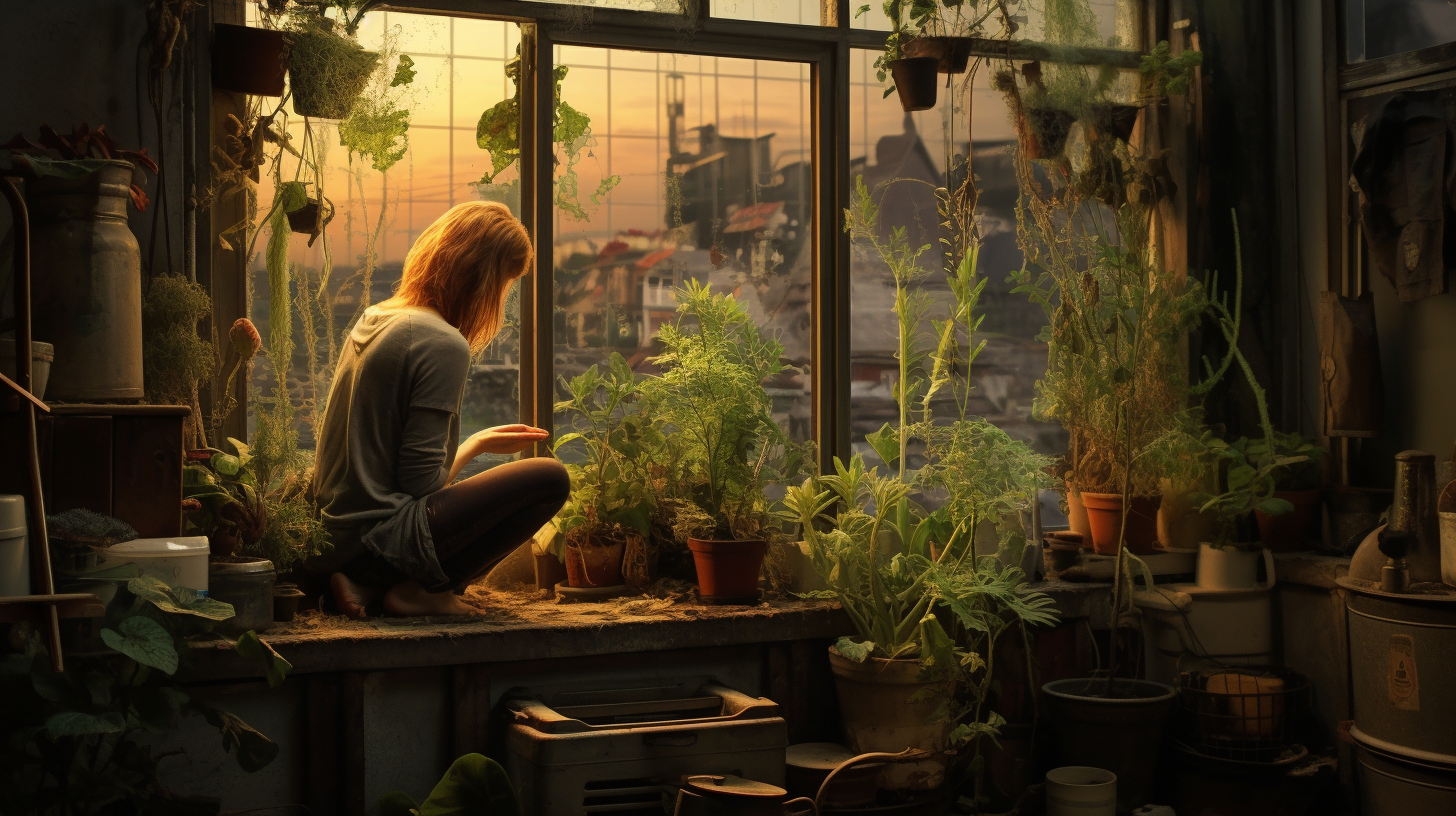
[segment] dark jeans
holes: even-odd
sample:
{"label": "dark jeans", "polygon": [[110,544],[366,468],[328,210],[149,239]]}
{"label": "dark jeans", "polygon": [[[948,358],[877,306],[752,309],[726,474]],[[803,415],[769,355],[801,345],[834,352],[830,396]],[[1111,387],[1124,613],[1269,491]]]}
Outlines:
{"label": "dark jeans", "polygon": [[[531,537],[560,510],[570,494],[570,480],[564,467],[552,458],[532,458],[502,464],[437,491],[425,499],[428,521],[437,559],[449,581],[443,585],[423,587],[429,592],[462,591]],[[350,561],[341,572],[362,585],[386,588],[410,578],[370,551]]]}

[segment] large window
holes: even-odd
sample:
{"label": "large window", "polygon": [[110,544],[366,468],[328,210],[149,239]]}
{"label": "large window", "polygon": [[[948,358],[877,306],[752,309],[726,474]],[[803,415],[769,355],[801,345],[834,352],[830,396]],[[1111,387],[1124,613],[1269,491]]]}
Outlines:
{"label": "large window", "polygon": [[563,174],[571,171],[581,210],[557,206],[553,254],[555,374],[567,379],[619,351],[637,371],[652,372],[653,334],[664,322],[676,319],[674,290],[691,279],[742,298],[765,332],[781,340],[791,370],[766,384],[775,399],[776,414],[795,439],[810,438],[812,245],[809,219],[812,201],[808,66],[801,63],[749,60],[579,47],[557,48],[557,63],[568,68],[561,99],[591,119],[592,137],[576,156],[557,162],[558,186]]}

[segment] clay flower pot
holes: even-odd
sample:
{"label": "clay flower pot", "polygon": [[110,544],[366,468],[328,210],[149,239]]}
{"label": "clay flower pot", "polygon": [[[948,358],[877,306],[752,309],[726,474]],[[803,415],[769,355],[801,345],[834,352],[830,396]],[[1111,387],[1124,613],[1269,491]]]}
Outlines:
{"label": "clay flower pot", "polygon": [[622,562],[625,548],[623,542],[612,542],[590,539],[583,547],[568,543],[566,547],[565,569],[568,585],[575,588],[605,587],[622,585]]}
{"label": "clay flower pot", "polygon": [[1289,501],[1294,509],[1286,513],[1272,516],[1255,509],[1255,514],[1261,540],[1269,549],[1278,552],[1302,550],[1319,505],[1320,490],[1276,491],[1273,497]]}
{"label": "clay flower pot", "polygon": [[212,61],[212,87],[221,90],[258,96],[277,97],[283,95],[286,72],[286,42],[282,31],[231,24],[216,23],[213,32]]}
{"label": "clay flower pot", "polygon": [[704,602],[721,604],[756,603],[759,597],[758,580],[764,557],[767,551],[767,541],[762,539],[736,540],[705,540],[688,538],[688,546],[693,555],[699,587],[699,596]]}
{"label": "clay flower pot", "polygon": [[936,103],[937,94],[939,59],[932,57],[909,57],[891,61],[889,64],[903,110],[908,112],[932,109]]}
{"label": "clay flower pot", "polygon": [[[1121,494],[1081,492],[1081,498],[1086,508],[1095,552],[1104,555],[1115,555],[1118,551],[1118,538],[1122,523],[1122,498]],[[1130,552],[1140,556],[1156,553],[1158,508],[1161,497],[1134,497],[1128,514],[1125,540]]]}
{"label": "clay flower pot", "polygon": [[912,748],[928,751],[930,756],[915,763],[896,763],[887,768],[881,778],[881,786],[896,790],[935,790],[944,783],[947,760],[943,752],[948,725],[944,717],[936,717],[936,711],[953,689],[953,683],[944,681],[928,683],[919,679],[922,668],[918,660],[869,657],[862,662],[852,661],[831,645],[829,649],[830,666],[833,673],[848,747],[856,754],[873,752],[896,753]]}

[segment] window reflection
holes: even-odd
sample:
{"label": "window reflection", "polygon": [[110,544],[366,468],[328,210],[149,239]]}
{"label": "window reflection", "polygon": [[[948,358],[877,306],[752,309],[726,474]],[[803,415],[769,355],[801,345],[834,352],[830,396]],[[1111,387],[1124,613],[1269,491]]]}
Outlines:
{"label": "window reflection", "polygon": [[1348,61],[1354,62],[1413,51],[1456,41],[1456,6],[1447,0],[1346,0],[1346,40]]}

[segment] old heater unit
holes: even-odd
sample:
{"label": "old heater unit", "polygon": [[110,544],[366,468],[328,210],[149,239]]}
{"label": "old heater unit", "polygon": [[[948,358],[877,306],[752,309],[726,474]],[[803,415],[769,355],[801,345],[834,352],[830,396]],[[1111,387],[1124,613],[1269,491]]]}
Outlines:
{"label": "old heater unit", "polygon": [[753,698],[702,678],[679,683],[607,690],[573,690],[519,695],[507,703],[507,767],[524,813],[548,816],[607,813],[635,816],[660,816],[668,812],[684,777],[697,774],[728,774],[783,786],[788,731],[775,703],[763,698]]}

